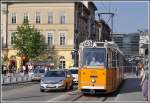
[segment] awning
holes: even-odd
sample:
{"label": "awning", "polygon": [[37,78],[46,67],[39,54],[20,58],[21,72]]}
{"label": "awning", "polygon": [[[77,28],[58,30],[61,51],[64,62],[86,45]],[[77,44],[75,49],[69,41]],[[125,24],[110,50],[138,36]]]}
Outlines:
{"label": "awning", "polygon": [[49,61],[30,61],[25,64],[30,65],[43,66],[53,66],[55,64]]}

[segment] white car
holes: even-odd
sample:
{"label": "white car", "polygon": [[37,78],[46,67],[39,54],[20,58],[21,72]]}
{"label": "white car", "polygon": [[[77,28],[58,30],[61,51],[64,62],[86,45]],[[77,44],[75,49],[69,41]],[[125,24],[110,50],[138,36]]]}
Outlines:
{"label": "white car", "polygon": [[71,73],[74,79],[73,78],[73,83],[76,84],[78,84],[78,68],[76,67],[72,67],[70,68],[69,69],[69,70]]}
{"label": "white car", "polygon": [[30,72],[29,73],[30,77],[31,76],[32,81],[40,81],[43,76],[44,78],[45,70],[44,69],[36,68],[34,69]]}

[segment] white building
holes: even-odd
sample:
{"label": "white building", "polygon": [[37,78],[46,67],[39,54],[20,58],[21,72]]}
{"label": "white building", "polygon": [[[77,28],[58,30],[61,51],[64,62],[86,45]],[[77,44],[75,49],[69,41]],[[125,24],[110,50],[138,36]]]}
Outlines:
{"label": "white building", "polygon": [[144,56],[145,54],[145,52],[146,48],[147,48],[149,47],[144,47],[149,43],[149,35],[147,30],[143,31],[140,31],[140,35],[139,46],[139,55]]}

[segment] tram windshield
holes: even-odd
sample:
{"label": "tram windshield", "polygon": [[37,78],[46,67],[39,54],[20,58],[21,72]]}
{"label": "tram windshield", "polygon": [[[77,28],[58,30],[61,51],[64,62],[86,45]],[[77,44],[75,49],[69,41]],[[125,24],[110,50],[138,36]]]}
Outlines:
{"label": "tram windshield", "polygon": [[84,48],[83,53],[83,66],[104,66],[105,64],[106,53],[106,49],[104,48]]}

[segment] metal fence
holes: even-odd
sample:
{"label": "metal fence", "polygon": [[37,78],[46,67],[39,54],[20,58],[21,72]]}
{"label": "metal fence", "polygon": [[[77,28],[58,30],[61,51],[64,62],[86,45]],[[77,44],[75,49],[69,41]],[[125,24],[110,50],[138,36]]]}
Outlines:
{"label": "metal fence", "polygon": [[11,76],[6,76],[2,75],[1,84],[3,85],[4,84],[8,84],[17,83],[28,82],[32,80],[32,77],[28,75],[23,75],[19,74],[17,75],[13,76],[15,75]]}

